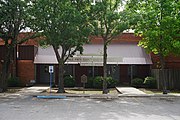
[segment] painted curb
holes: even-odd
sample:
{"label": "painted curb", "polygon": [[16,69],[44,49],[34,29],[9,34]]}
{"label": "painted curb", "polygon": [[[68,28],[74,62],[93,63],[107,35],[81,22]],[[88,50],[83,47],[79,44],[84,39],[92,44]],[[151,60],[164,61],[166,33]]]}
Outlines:
{"label": "painted curb", "polygon": [[40,95],[35,97],[38,97],[36,98],[45,99],[66,99],[68,97],[65,96],[61,96],[57,95],[59,96],[51,95]]}

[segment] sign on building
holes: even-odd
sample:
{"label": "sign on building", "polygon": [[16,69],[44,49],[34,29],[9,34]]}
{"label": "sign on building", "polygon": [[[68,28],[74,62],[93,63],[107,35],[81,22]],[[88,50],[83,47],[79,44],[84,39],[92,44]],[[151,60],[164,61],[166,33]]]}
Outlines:
{"label": "sign on building", "polygon": [[[103,66],[103,56],[101,55],[84,55],[80,56],[73,56],[73,57],[68,59],[67,62],[70,63],[68,62],[72,63],[70,62],[75,63],[79,63],[81,67],[82,66]],[[107,63],[110,64],[118,64],[119,62],[123,62],[123,58],[122,57],[114,56],[108,56],[107,59]]]}

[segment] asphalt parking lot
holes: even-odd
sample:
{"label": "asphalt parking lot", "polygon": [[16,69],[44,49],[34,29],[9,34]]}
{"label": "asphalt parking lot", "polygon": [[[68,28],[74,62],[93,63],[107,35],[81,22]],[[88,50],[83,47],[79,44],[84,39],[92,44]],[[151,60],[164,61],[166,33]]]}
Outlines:
{"label": "asphalt parking lot", "polygon": [[114,99],[97,99],[83,98],[79,97],[79,98],[55,99],[39,99],[35,97],[29,96],[18,96],[18,95],[13,98],[0,98],[0,120],[180,120],[180,98],[162,98],[158,97],[154,98],[148,97],[122,97]]}

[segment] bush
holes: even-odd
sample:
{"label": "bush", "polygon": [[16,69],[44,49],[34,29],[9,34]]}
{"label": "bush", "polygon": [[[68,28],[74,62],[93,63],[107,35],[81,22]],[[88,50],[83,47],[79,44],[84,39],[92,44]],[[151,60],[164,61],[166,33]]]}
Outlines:
{"label": "bush", "polygon": [[94,78],[93,82],[93,86],[94,88],[98,88],[98,89],[102,88],[103,82],[102,77],[100,76],[98,76]]}
{"label": "bush", "polygon": [[8,80],[8,87],[19,87],[20,85],[20,81],[18,77],[10,77]]}
{"label": "bush", "polygon": [[87,88],[93,88],[93,82],[94,78],[92,77],[90,77],[90,79],[89,77],[85,86]]}
{"label": "bush", "polygon": [[144,83],[148,88],[157,88],[157,83],[155,78],[151,77],[146,77]]}
{"label": "bush", "polygon": [[108,88],[109,87],[115,87],[116,83],[117,85],[117,80],[116,80],[111,77],[107,77],[106,80]]}
{"label": "bush", "polygon": [[[88,78],[88,80],[85,86],[87,88],[95,88],[102,89],[103,87],[103,77],[102,76],[98,76],[96,77],[92,77]],[[106,79],[107,85],[107,87],[114,87],[117,83],[118,82],[111,77],[107,77]]]}
{"label": "bush", "polygon": [[[93,83],[93,87],[96,88],[100,89],[103,88],[103,77],[99,76],[98,76],[93,79],[92,77]],[[111,77],[107,77],[106,79],[107,85],[107,87],[114,87],[117,83],[118,82]]]}
{"label": "bush", "polygon": [[131,85],[137,87],[141,87],[143,84],[143,79],[139,78],[136,78],[131,81]]}
{"label": "bush", "polygon": [[67,76],[65,76],[64,79],[64,86],[67,87],[74,87],[75,85],[75,78],[74,80],[73,76],[69,75]]}

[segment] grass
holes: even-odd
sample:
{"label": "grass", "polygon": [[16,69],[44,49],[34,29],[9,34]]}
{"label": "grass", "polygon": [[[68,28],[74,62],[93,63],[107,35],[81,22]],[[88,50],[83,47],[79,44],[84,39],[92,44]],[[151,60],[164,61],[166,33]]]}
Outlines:
{"label": "grass", "polygon": [[[98,89],[90,89],[76,88],[65,88],[65,92],[69,94],[102,94],[102,90]],[[115,88],[111,88],[110,90],[109,88],[109,94],[118,94],[117,90]],[[54,88],[50,91],[53,93],[57,93],[57,88]],[[47,91],[48,92],[50,92],[49,88]]]}
{"label": "grass", "polygon": [[140,88],[138,89],[146,93],[147,94],[162,94],[162,91],[155,89],[148,89],[144,88]]}
{"label": "grass", "polygon": [[19,91],[21,91],[19,90],[23,87],[9,87],[5,93],[15,93]]}
{"label": "grass", "polygon": [[[140,88],[138,89],[146,93],[147,94],[162,94],[162,90],[152,89],[142,88]],[[180,94],[180,90],[170,90],[169,94]]]}

